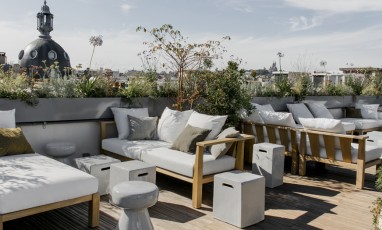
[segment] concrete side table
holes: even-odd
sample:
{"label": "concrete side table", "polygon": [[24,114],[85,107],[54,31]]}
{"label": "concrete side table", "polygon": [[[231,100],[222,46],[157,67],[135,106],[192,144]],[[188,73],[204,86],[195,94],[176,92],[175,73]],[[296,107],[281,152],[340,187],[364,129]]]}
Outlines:
{"label": "concrete side table", "polygon": [[115,163],[119,163],[121,161],[119,160],[108,156],[102,155],[97,155],[95,156],[79,158],[76,158],[75,161],[77,168],[88,173],[92,175],[98,179],[99,188],[98,191],[100,195],[104,195],[108,193],[109,182],[110,172],[110,166]]}
{"label": "concrete side table", "polygon": [[127,161],[111,165],[110,174],[110,188],[121,182],[126,181],[145,181],[150,182],[156,184],[156,166],[147,163],[142,161],[136,160],[130,160],[132,161]]}
{"label": "concrete side table", "polygon": [[260,143],[258,144],[254,144],[253,152],[252,167],[252,173],[264,176],[265,178],[266,187],[273,188],[279,186],[283,184],[284,168],[285,151],[285,147],[282,145],[267,143]]}
{"label": "concrete side table", "polygon": [[159,193],[158,187],[154,184],[149,182],[141,181],[125,181],[114,186],[111,191],[111,202],[115,205],[119,207],[124,209],[121,215],[116,229],[123,230],[153,230],[153,228],[147,208],[151,207],[157,202]]}
{"label": "concrete side table", "polygon": [[264,220],[265,196],[265,180],[263,176],[253,174],[236,170],[229,172],[222,173],[214,176],[214,189],[213,212],[214,217],[218,219],[236,226],[242,228],[252,225]]}

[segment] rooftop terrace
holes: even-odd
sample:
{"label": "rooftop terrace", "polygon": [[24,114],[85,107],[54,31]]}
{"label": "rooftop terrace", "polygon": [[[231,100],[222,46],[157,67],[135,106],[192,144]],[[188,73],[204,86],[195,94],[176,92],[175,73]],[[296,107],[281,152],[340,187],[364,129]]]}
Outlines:
{"label": "rooftop terrace", "polygon": [[[312,165],[308,166],[308,177],[295,176],[287,173],[284,178],[284,185],[273,189],[266,189],[265,220],[245,229],[372,229],[372,215],[370,211],[371,203],[381,194],[374,189],[374,180],[375,168],[368,169],[366,178],[365,189],[357,190],[354,185],[355,175],[354,171],[327,166],[326,174],[318,173]],[[237,229],[237,228],[213,218],[212,212],[213,184],[209,184],[204,187],[203,205],[201,209],[190,208],[191,198],[191,185],[187,183],[159,174],[157,178],[157,184],[160,189],[159,201],[155,206],[149,209],[150,215],[155,229]],[[4,230],[19,229],[39,229],[43,230],[66,229],[87,229],[87,205],[86,203],[11,221],[5,223]],[[100,226],[96,229],[114,229],[118,221],[120,210],[109,205],[107,196],[102,196],[101,207],[101,217]]]}

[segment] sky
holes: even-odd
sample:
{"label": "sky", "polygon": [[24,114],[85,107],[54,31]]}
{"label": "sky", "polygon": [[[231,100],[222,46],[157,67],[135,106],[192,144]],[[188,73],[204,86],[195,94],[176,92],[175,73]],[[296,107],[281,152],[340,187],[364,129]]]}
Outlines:
{"label": "sky", "polygon": [[[220,68],[225,66],[231,55],[242,60],[241,67],[245,69],[256,69],[269,68],[274,61],[280,66],[278,52],[285,54],[281,59],[282,70],[291,71],[319,71],[324,69],[335,72],[344,67],[382,67],[382,0],[108,0],[48,0],[47,4],[54,15],[54,29],[51,33],[52,39],[59,43],[70,56],[72,67],[81,64],[84,68],[88,67],[93,47],[88,41],[91,36],[103,35],[103,45],[95,49],[92,68],[108,68],[122,72],[133,69],[142,69],[142,63],[137,54],[149,48],[142,43],[153,40],[148,33],[136,32],[138,25],[150,29],[166,24],[171,24],[192,42],[202,43],[208,40],[218,40],[227,35],[232,39],[223,43],[227,51],[226,58],[215,62],[215,67]],[[6,52],[9,63],[17,63],[19,51],[38,37],[39,33],[36,29],[36,16],[43,4],[43,0],[15,0],[9,1],[1,0],[0,15],[0,52]],[[321,60],[327,62],[325,66],[320,65]]]}

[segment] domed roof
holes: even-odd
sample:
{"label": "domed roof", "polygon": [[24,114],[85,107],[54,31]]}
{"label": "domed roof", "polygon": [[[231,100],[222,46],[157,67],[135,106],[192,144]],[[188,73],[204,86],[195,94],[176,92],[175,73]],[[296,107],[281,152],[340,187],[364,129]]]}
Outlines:
{"label": "domed roof", "polygon": [[70,59],[68,55],[62,47],[52,39],[38,38],[27,45],[24,49],[20,51],[19,56],[19,62],[21,67],[29,68],[31,65],[36,66],[40,66],[45,67],[42,61],[45,60],[48,67],[52,65],[57,61],[61,71],[62,71],[64,67],[70,67]]}

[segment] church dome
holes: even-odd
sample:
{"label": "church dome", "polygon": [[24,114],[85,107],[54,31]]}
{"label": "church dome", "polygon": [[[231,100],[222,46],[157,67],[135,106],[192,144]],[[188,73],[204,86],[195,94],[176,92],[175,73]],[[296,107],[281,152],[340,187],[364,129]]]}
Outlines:
{"label": "church dome", "polygon": [[70,60],[69,56],[61,46],[53,40],[44,38],[38,38],[27,45],[24,49],[20,51],[19,56],[19,60],[20,66],[25,67],[30,67],[31,65],[36,66],[41,66],[45,67],[46,66],[41,62],[45,60],[48,67],[52,65],[57,61],[62,72],[64,67],[70,67]]}
{"label": "church dome", "polygon": [[43,61],[45,61],[46,66],[49,67],[54,64],[58,63],[56,64],[60,67],[61,73],[65,67],[70,67],[70,61],[69,56],[61,46],[53,40],[51,39],[50,32],[53,31],[53,15],[50,11],[49,7],[46,5],[46,1],[44,1],[44,4],[41,8],[41,12],[37,13],[37,29],[40,33],[39,38],[33,41],[27,45],[24,49],[20,51],[19,56],[19,63],[21,67],[28,68],[32,66],[40,66],[45,67]]}

